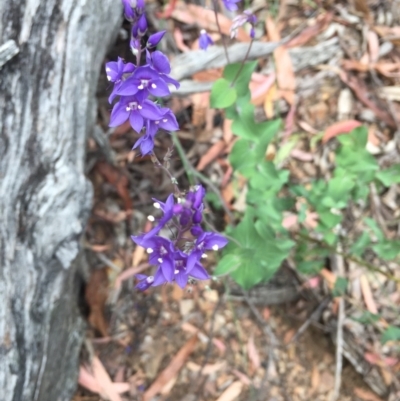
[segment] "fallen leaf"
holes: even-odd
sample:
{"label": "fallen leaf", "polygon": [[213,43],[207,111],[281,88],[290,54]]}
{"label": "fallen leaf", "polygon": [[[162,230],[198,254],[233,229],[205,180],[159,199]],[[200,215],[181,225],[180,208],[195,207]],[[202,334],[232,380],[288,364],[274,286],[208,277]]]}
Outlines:
{"label": "fallen leaf", "polygon": [[108,279],[106,269],[106,268],[93,270],[91,274],[85,290],[85,297],[90,309],[90,313],[88,319],[90,325],[99,331],[103,337],[107,337],[108,333],[107,325],[104,314],[104,309],[108,294]]}
{"label": "fallen leaf", "polygon": [[205,154],[201,157],[199,162],[196,168],[199,171],[201,171],[206,167],[213,161],[225,150],[226,146],[226,145],[225,141],[221,140],[219,140],[219,141],[212,145]]}
{"label": "fallen leaf", "polygon": [[276,74],[272,73],[267,76],[263,76],[262,75],[263,79],[260,83],[260,80],[254,78],[256,73],[253,73],[252,78],[250,82],[249,87],[251,94],[251,103],[256,106],[259,106],[263,104],[266,96],[272,86],[275,82],[276,78]]}
{"label": "fallen leaf", "polygon": [[225,367],[226,367],[226,361],[219,362],[212,364],[208,364],[204,365],[203,369],[201,369],[201,366],[191,361],[189,361],[186,365],[188,369],[194,372],[199,372],[200,370],[203,375],[208,375],[213,374],[219,371]]}
{"label": "fallen leaf", "polygon": [[354,120],[346,120],[339,122],[335,123],[327,128],[322,138],[322,142],[325,143],[329,141],[331,139],[339,135],[346,133],[348,133],[354,129],[362,125],[361,122]]}
{"label": "fallen leaf", "polygon": [[105,162],[98,162],[96,165],[96,169],[103,178],[108,182],[115,187],[117,192],[121,198],[124,202],[125,210],[132,210],[132,201],[128,191],[129,184],[129,180],[127,176],[122,173],[119,169]]}
{"label": "fallen leaf", "polygon": [[382,399],[375,394],[368,390],[362,389],[364,388],[355,387],[354,390],[354,394],[358,397],[365,401],[383,401]]}
{"label": "fallen leaf", "polygon": [[[278,86],[282,96],[291,106],[295,101],[295,95],[296,81],[293,67],[291,59],[287,49],[283,46],[279,46],[274,51],[274,55],[276,66],[276,71]],[[266,20],[266,28],[270,41],[275,42],[279,42],[281,39],[280,34],[272,18],[269,15]]]}
{"label": "fallen leaf", "polygon": [[379,57],[379,41],[378,36],[375,32],[370,30],[368,33],[367,37],[369,53],[370,61],[371,63],[375,63],[378,61]]}
{"label": "fallen leaf", "polygon": [[274,101],[276,100],[277,96],[277,87],[275,83],[269,88],[269,89],[265,97],[263,106],[265,114],[268,119],[272,119],[274,116]]}
{"label": "fallen leaf", "polygon": [[290,156],[298,160],[305,162],[310,162],[314,160],[314,156],[312,153],[303,151],[304,150],[296,149],[296,148],[291,151]]}
{"label": "fallen leaf", "polygon": [[241,393],[243,387],[243,383],[239,381],[235,381],[225,390],[217,400],[218,401],[232,401],[236,399]]}
{"label": "fallen leaf", "polygon": [[255,337],[251,336],[250,337],[247,344],[247,350],[249,359],[251,362],[254,370],[256,371],[261,365],[259,352],[258,352],[254,342],[254,338]]}
{"label": "fallen leaf", "polygon": [[378,314],[378,310],[372,294],[371,288],[368,281],[367,277],[365,275],[361,275],[363,276],[360,276],[360,281],[361,289],[364,301],[368,311],[374,314]]}
{"label": "fallen leaf", "polygon": [[97,356],[93,356],[92,363],[93,374],[101,389],[110,401],[122,401],[121,398],[103,365]]}
{"label": "fallen leaf", "polygon": [[304,45],[313,38],[323,32],[330,23],[332,19],[333,15],[330,11],[321,16],[316,21],[313,25],[307,27],[295,37],[285,44],[285,47],[288,48],[299,47]]}
{"label": "fallen leaf", "polygon": [[132,267],[125,270],[120,274],[116,277],[115,281],[114,286],[115,289],[119,289],[121,286],[123,281],[127,280],[127,279],[136,275],[137,274],[141,273],[150,267],[150,264],[146,263],[143,264],[136,267]]}
{"label": "fallen leaf", "polygon": [[379,93],[381,96],[389,100],[396,101],[400,102],[400,87],[396,86],[388,86],[380,88]]}
{"label": "fallen leaf", "polygon": [[177,0],[169,0],[169,1],[165,10],[161,13],[156,13],[158,19],[165,19],[170,18],[176,6]]}
{"label": "fallen leaf", "polygon": [[184,42],[183,36],[181,31],[179,28],[175,28],[173,34],[176,45],[180,51],[181,50],[183,52],[188,52],[191,50]]}
{"label": "fallen leaf", "polygon": [[313,367],[311,375],[311,386],[309,396],[310,396],[314,395],[317,391],[319,387],[320,383],[320,373],[317,364],[314,364]]}
{"label": "fallen leaf", "polygon": [[292,133],[295,127],[294,126],[294,119],[295,117],[296,105],[294,101],[291,105],[288,113],[285,120],[285,128],[283,133],[282,138],[284,142],[288,140]]}
{"label": "fallen leaf", "polygon": [[197,335],[194,335],[178,352],[174,357],[166,368],[161,372],[157,378],[149,388],[143,395],[143,401],[148,401],[152,399],[155,395],[159,393],[164,386],[173,378],[175,377],[184,364],[187,358],[193,351],[197,343],[198,339]]}
{"label": "fallen leaf", "polygon": [[367,0],[354,0],[354,5],[355,9],[363,14],[365,19],[368,20],[370,19],[370,15],[369,8],[367,2]]}
{"label": "fallen leaf", "polygon": [[380,109],[369,97],[365,85],[358,79],[354,76],[350,76],[346,74],[344,70],[340,70],[339,75],[341,79],[355,94],[360,101],[362,103],[373,111],[378,118],[385,122],[388,126],[392,128],[396,128],[396,124],[390,114],[384,110]]}
{"label": "fallen leaf", "polygon": [[233,369],[232,372],[242,383],[248,386],[250,386],[252,383],[251,379],[248,376],[241,372],[235,369]]}

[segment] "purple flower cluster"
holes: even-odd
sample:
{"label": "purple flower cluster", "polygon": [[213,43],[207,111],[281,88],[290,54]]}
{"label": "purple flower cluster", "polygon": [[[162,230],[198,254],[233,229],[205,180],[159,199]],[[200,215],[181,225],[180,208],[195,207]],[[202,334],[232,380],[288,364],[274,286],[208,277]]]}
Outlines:
{"label": "purple flower cluster", "polygon": [[[162,216],[154,228],[146,234],[131,237],[136,244],[145,248],[149,256],[149,262],[158,268],[153,276],[137,275],[139,281],[137,288],[144,290],[152,286],[157,286],[169,282],[175,282],[184,289],[190,277],[202,280],[210,278],[201,263],[201,259],[207,257],[205,251],[210,250],[216,251],[222,248],[227,244],[228,240],[220,234],[203,231],[201,225],[203,208],[204,210],[203,200],[206,190],[200,185],[189,191],[184,198],[178,198],[176,203],[172,194],[167,199],[165,203],[155,200],[154,206],[162,211]],[[159,235],[162,228],[168,226],[173,235],[173,239],[169,239]],[[153,216],[148,216],[151,221],[155,220]]]}
{"label": "purple flower cluster", "polygon": [[[169,83],[179,88],[179,83],[169,76],[171,69],[168,58],[160,51],[154,50],[165,34],[165,31],[155,33],[149,37],[145,49],[141,45],[141,40],[147,31],[147,22],[145,14],[144,0],[122,0],[126,17],[132,25],[130,46],[136,56],[137,64],[126,63],[120,58],[115,62],[110,62],[106,64],[107,79],[115,85],[109,98],[111,104],[117,96],[119,100],[113,105],[109,127],[119,126],[129,120],[130,124],[135,131],[141,135],[133,148],[139,147],[143,156],[152,153],[154,146],[154,137],[160,129],[172,132],[180,129],[175,117],[170,109],[162,107],[152,100],[151,97],[162,97],[170,95]],[[140,66],[141,54],[146,51],[146,64]]]}

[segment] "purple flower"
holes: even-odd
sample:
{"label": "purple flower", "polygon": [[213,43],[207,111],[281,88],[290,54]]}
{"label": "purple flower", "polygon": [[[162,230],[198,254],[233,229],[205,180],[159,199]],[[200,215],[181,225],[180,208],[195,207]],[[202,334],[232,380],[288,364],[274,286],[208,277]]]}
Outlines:
{"label": "purple flower", "polygon": [[223,0],[224,5],[227,10],[232,11],[236,11],[238,8],[237,3],[238,3],[242,0]]}
{"label": "purple flower", "polygon": [[146,54],[146,60],[149,65],[155,70],[159,73],[159,76],[165,83],[174,85],[178,89],[180,85],[179,82],[175,80],[168,75],[171,71],[170,63],[167,57],[160,51],[156,51],[151,54],[147,49]]}
{"label": "purple flower", "polygon": [[167,281],[172,281],[174,277],[174,256],[175,250],[174,246],[171,241],[163,237],[157,236],[146,237],[146,234],[139,236],[132,236],[131,239],[137,244],[145,248],[147,253],[149,254],[149,262],[156,265],[160,266],[163,275]]}
{"label": "purple flower", "polygon": [[110,62],[106,63],[106,67],[105,68],[108,80],[114,83],[114,87],[112,92],[109,97],[110,104],[114,99],[116,95],[116,92],[121,85],[124,74],[132,73],[136,67],[133,63],[124,63],[122,58],[118,57],[118,62]]}
{"label": "purple flower", "polygon": [[122,0],[122,3],[124,8],[124,12],[126,19],[130,21],[134,20],[135,16],[135,12],[134,11],[130,0]]}
{"label": "purple flower", "polygon": [[154,103],[147,99],[141,102],[136,97],[130,96],[132,97],[122,97],[114,106],[111,114],[109,126],[114,127],[119,126],[129,119],[131,126],[139,134],[144,125],[145,119],[158,120],[163,117],[159,108]]}
{"label": "purple flower", "polygon": [[211,37],[207,34],[206,30],[202,29],[200,32],[199,41],[199,45],[201,49],[206,50],[208,50],[207,49],[209,45],[213,45],[214,43]]}
{"label": "purple flower", "polygon": [[147,44],[147,48],[155,48],[161,40],[165,34],[167,32],[164,30],[151,35],[148,39]]}
{"label": "purple flower", "polygon": [[255,35],[255,30],[254,28],[257,22],[257,19],[255,15],[249,10],[245,10],[244,13],[237,16],[233,19],[233,22],[230,29],[231,31],[231,38],[233,38],[237,36],[238,29],[246,23],[247,23],[251,24],[250,35],[253,40]]}
{"label": "purple flower", "polygon": [[203,255],[205,250],[212,250],[217,251],[226,246],[229,241],[222,235],[210,232],[205,232],[199,236],[195,242],[195,246],[188,258],[187,269],[188,272],[191,272],[192,269],[199,261]]}
{"label": "purple flower", "polygon": [[201,280],[205,280],[211,278],[207,272],[204,268],[200,263],[195,263],[190,272],[187,267],[188,259],[188,255],[181,251],[177,251],[175,255],[175,261],[174,280],[182,289],[186,286],[189,276]]}
{"label": "purple flower", "polygon": [[168,86],[160,77],[160,75],[154,69],[149,66],[144,66],[140,67],[137,67],[130,77],[121,84],[117,91],[117,95],[130,96],[135,95],[140,102],[147,98],[150,94],[157,97],[161,97],[169,95],[170,93]]}

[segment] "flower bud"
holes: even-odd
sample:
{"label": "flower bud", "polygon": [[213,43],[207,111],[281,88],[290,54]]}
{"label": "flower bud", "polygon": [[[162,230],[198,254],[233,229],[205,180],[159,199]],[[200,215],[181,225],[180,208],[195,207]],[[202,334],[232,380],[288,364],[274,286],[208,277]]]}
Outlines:
{"label": "flower bud", "polygon": [[165,30],[156,33],[152,35],[148,38],[147,45],[148,48],[155,48],[162,39],[166,32]]}
{"label": "flower bud", "polygon": [[199,226],[193,226],[190,231],[192,235],[196,237],[200,236],[203,232],[202,228]]}

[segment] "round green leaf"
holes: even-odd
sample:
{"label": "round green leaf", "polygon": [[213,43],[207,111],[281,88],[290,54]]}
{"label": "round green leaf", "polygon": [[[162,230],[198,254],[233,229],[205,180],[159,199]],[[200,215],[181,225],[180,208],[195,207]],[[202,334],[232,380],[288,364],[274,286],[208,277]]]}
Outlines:
{"label": "round green leaf", "polygon": [[229,82],[225,79],[221,79],[217,80],[214,84],[212,88],[211,95],[211,108],[225,108],[231,106],[235,101],[237,97],[236,89],[231,87]]}

